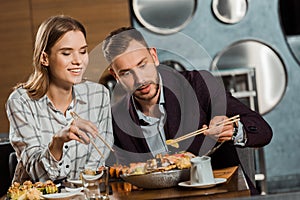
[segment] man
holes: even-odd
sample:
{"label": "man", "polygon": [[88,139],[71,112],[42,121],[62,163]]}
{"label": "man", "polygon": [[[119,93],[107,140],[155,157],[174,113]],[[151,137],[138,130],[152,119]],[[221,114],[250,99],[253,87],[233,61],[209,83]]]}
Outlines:
{"label": "man", "polygon": [[[224,87],[207,71],[186,71],[180,73],[170,68],[161,65],[155,48],[149,48],[141,33],[133,28],[121,28],[108,35],[103,44],[103,52],[106,59],[110,64],[109,70],[117,81],[112,98],[113,102],[112,109],[116,156],[119,163],[124,163],[144,161],[160,153],[178,152],[182,150],[191,152],[197,155],[206,155],[214,145],[223,144],[211,156],[213,169],[241,165],[235,147],[261,147],[269,143],[272,137],[272,131],[270,127],[261,116],[224,91]],[[174,139],[203,127],[210,127],[204,133],[180,142],[179,149],[166,145],[166,140]],[[216,126],[217,123],[236,115],[240,115],[240,122],[232,123],[222,126]],[[250,182],[253,195],[256,191]]]}

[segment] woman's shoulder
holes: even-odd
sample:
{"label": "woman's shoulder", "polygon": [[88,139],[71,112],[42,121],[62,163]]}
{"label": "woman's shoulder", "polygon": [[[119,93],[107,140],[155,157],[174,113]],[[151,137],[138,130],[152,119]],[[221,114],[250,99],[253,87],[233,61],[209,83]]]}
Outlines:
{"label": "woman's shoulder", "polygon": [[103,85],[99,83],[97,83],[90,81],[84,81],[80,83],[75,85],[76,91],[77,89],[79,93],[90,93],[88,94],[97,93],[103,93],[108,94],[109,92],[109,90]]}
{"label": "woman's shoulder", "polygon": [[88,88],[103,89],[103,90],[107,89],[105,86],[99,83],[94,82],[86,80],[87,81],[84,81],[80,83],[75,85],[75,87],[80,88],[78,89]]}
{"label": "woman's shoulder", "polygon": [[27,93],[27,90],[21,87],[17,87],[19,88],[14,89],[9,96],[8,100],[9,98],[9,100],[18,99],[29,99],[29,97]]}

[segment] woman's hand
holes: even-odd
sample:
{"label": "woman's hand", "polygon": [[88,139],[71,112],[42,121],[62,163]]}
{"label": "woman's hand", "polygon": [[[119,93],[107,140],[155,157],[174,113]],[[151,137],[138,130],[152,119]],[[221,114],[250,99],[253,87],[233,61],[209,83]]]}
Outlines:
{"label": "woman's hand", "polygon": [[77,141],[82,143],[89,144],[90,142],[90,137],[86,134],[88,134],[94,138],[99,134],[98,131],[97,127],[91,122],[83,119],[81,118],[78,118],[74,119],[70,126],[69,130],[70,134],[70,139],[72,139],[77,140]]}
{"label": "woman's hand", "polygon": [[62,151],[64,143],[73,140],[75,140],[81,143],[85,144],[89,144],[90,142],[90,138],[88,134],[94,138],[95,138],[98,133],[98,129],[97,128],[92,122],[85,120],[81,118],[77,118],[73,120],[73,122],[68,126],[63,128],[53,136],[52,140],[49,146],[50,151],[54,157],[58,160],[60,160],[62,155]]}

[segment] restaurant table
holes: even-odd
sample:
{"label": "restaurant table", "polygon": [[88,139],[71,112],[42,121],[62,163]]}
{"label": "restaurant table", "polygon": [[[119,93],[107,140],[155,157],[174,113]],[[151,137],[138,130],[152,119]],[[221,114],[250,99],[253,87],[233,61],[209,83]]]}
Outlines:
{"label": "restaurant table", "polygon": [[222,184],[217,185],[213,187],[204,189],[180,187],[180,186],[168,188],[160,189],[151,189],[131,190],[129,185],[125,182],[121,181],[117,182],[111,182],[110,184],[112,188],[112,195],[109,194],[110,200],[129,200],[136,199],[134,200],[147,199],[184,199],[188,200],[197,199],[212,199],[225,198],[246,197],[250,197],[250,190],[247,183],[243,172],[239,166],[235,171],[227,182]]}
{"label": "restaurant table", "polygon": [[[132,200],[157,199],[184,199],[188,200],[197,199],[218,199],[222,198],[224,199],[242,197],[250,197],[250,190],[247,183],[243,172],[240,167],[234,167],[218,170],[214,170],[215,177],[222,177],[229,176],[228,180],[225,183],[219,184],[210,188],[190,188],[177,186],[175,187],[159,189],[144,189],[133,186],[129,183],[125,182],[120,179],[111,180],[110,185],[112,192],[109,196],[109,200]],[[0,200],[6,199],[3,196]]]}

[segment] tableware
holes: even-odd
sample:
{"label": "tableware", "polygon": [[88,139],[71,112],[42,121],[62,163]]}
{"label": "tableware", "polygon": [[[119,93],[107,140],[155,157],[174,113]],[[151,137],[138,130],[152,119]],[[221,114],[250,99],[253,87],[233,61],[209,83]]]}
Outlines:
{"label": "tableware", "polygon": [[66,187],[64,188],[66,192],[79,192],[83,190],[85,189],[82,187],[74,188]]}
{"label": "tableware", "polygon": [[94,175],[86,174],[82,173],[82,176],[83,180],[91,181],[95,181],[100,179],[102,176],[104,172],[103,171],[99,172],[99,173]]}
{"label": "tableware", "polygon": [[61,199],[75,197],[76,195],[80,195],[82,193],[79,191],[75,191],[77,192],[65,192],[61,193],[47,194],[41,195],[41,197],[43,197],[45,199]]}
{"label": "tableware", "polygon": [[216,182],[207,184],[206,183],[196,184],[191,184],[191,181],[180,182],[178,185],[184,187],[200,188],[207,188],[214,187],[216,185],[221,184],[226,182],[228,180],[225,178],[215,178],[214,181]]}
{"label": "tableware", "polygon": [[82,180],[78,179],[67,179],[67,182],[71,183],[78,186],[82,186],[83,185]]}
{"label": "tableware", "polygon": [[[90,138],[90,142],[94,147],[102,158],[104,158],[104,155],[103,154],[98,147],[95,142],[91,139]],[[84,141],[84,143],[88,144],[88,143],[79,133],[79,129],[76,127],[78,126],[74,126],[77,128],[77,130],[75,134],[78,138]],[[77,119],[80,119],[79,114],[78,116],[75,112],[71,112],[71,115],[74,120],[75,123]]]}
{"label": "tableware", "polygon": [[199,156],[191,159],[190,178],[191,184],[211,184],[215,183],[213,172],[211,164],[211,158],[207,156],[203,156],[199,157]]}
{"label": "tableware", "polygon": [[184,135],[180,137],[179,138],[166,140],[166,144],[174,147],[178,148],[179,146],[178,142],[182,141],[200,134],[203,134],[204,132],[210,130],[208,129],[213,129],[219,126],[223,126],[229,124],[238,122],[240,119],[239,120],[239,115],[235,115],[235,116],[226,119],[215,124],[215,126],[209,128],[207,127],[200,129],[190,133]]}
{"label": "tableware", "polygon": [[155,172],[146,174],[136,175],[129,175],[123,174],[119,176],[125,181],[130,183],[135,186],[147,189],[167,188],[177,186],[178,183],[182,181],[187,181],[189,178],[190,169],[183,169],[181,170],[173,170],[161,172]]}
{"label": "tableware", "polygon": [[84,192],[87,199],[99,199],[101,198],[100,189],[100,178],[102,177],[103,173],[103,172],[99,174],[93,175],[85,174],[83,171],[82,173],[82,181],[84,189]]}
{"label": "tableware", "polygon": [[103,166],[101,171],[97,171],[97,173],[93,175],[84,173],[86,170],[83,171],[81,175],[82,179],[83,187],[84,192],[87,200],[106,199],[108,199],[109,187],[109,182],[108,184],[109,176],[109,172],[108,167],[104,166]]}
{"label": "tableware", "polygon": [[[97,136],[112,152],[114,152],[114,148],[113,150],[112,147],[106,142],[102,136],[98,133]],[[71,114],[74,119],[74,120],[80,118],[80,116],[76,113],[75,112],[71,112]]]}

